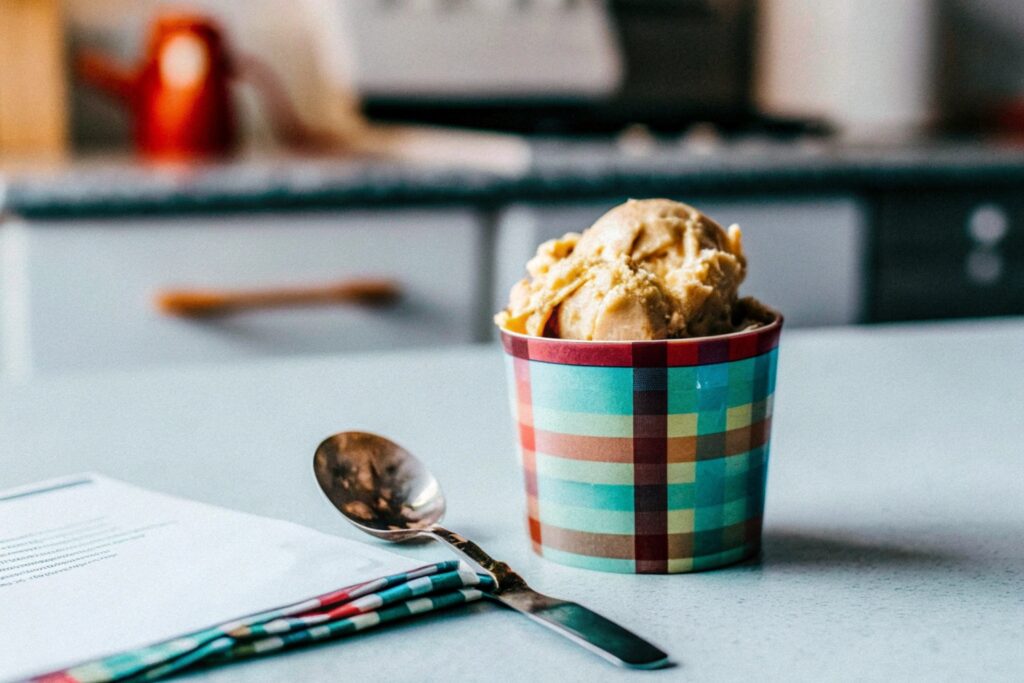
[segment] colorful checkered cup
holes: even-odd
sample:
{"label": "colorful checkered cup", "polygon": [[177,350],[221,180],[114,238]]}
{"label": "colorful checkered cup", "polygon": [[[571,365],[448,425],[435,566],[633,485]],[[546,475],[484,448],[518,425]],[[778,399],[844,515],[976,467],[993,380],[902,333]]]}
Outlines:
{"label": "colorful checkered cup", "polygon": [[714,568],[751,557],[759,553],[778,342],[783,320],[779,317],[769,324],[749,331],[704,338],[634,342],[586,342],[533,337],[502,331],[513,411],[517,424],[525,479],[529,533],[535,552],[558,563],[598,570],[629,573],[677,573]]}

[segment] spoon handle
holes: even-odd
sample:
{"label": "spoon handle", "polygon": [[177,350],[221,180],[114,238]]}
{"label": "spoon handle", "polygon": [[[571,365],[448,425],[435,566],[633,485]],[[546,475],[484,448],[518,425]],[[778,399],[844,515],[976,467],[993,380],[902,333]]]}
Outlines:
{"label": "spoon handle", "polygon": [[422,532],[427,535],[446,544],[462,557],[477,565],[493,577],[500,589],[510,585],[519,585],[526,586],[525,582],[505,563],[494,559],[476,544],[457,533],[438,525],[433,525]]}
{"label": "spoon handle", "polygon": [[438,525],[433,525],[422,532],[450,546],[456,553],[481,567],[495,579],[498,589],[490,597],[523,614],[615,664],[631,668],[654,669],[669,664],[668,655],[652,644],[606,618],[579,604],[549,597],[531,589],[522,578],[505,563],[495,560],[477,545],[459,534]]}
{"label": "spoon handle", "polygon": [[512,608],[573,641],[594,653],[619,666],[638,669],[658,669],[670,664],[669,655],[637,635],[597,613],[579,604],[550,597],[539,593],[527,587],[497,593],[492,598]]}

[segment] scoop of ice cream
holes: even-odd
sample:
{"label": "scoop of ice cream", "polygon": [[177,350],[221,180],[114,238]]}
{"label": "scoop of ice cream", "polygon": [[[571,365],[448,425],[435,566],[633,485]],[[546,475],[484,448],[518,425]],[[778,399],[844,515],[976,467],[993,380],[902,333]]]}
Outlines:
{"label": "scoop of ice cream", "polygon": [[630,200],[608,212],[581,235],[571,232],[562,238],[545,242],[526,266],[530,277],[513,286],[509,307],[495,317],[498,325],[511,331],[540,336],[555,336],[567,339],[655,339],[710,335],[733,331],[738,289],[745,275],[746,264],[738,225],[725,230],[693,207],[666,199]]}
{"label": "scoop of ice cream", "polygon": [[672,297],[656,276],[639,267],[626,256],[622,255],[610,260],[591,260],[587,262],[587,276],[577,288],[563,299],[554,316],[553,336],[569,339],[593,339],[616,340],[651,339],[665,338],[673,306]]}
{"label": "scoop of ice cream", "polygon": [[743,253],[740,228],[734,225],[727,231],[692,206],[664,199],[631,200],[613,209],[600,218],[580,239],[574,251],[578,257],[600,256],[606,258],[625,253],[641,267],[657,276],[675,297],[675,305],[668,326],[668,337],[701,336],[731,331],[732,307],[737,298],[739,285],[745,277],[746,263]]}

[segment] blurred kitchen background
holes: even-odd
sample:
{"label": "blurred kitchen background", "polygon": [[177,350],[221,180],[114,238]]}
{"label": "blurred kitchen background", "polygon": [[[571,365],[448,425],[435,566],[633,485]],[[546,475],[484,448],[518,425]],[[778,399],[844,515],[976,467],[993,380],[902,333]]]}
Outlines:
{"label": "blurred kitchen background", "polygon": [[0,0],[0,377],[14,379],[71,372],[284,355],[449,345],[493,339],[492,318],[539,241],[586,227],[607,209],[629,197],[665,196],[695,204],[723,224],[741,223],[751,263],[745,291],[783,310],[791,327],[1024,314],[1024,3],[1014,0],[218,0],[156,3],[149,0]]}

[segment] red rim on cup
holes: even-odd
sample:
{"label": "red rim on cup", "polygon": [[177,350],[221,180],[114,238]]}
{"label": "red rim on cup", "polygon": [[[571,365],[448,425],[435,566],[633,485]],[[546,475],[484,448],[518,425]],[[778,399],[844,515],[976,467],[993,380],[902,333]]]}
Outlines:
{"label": "red rim on cup", "polygon": [[712,337],[634,342],[600,342],[542,338],[501,331],[526,487],[529,534],[535,552],[563,564],[599,570],[630,573],[678,573],[719,567],[751,557],[759,553],[778,345],[783,319],[777,315],[771,322],[750,330]]}

